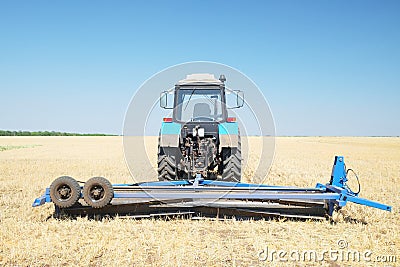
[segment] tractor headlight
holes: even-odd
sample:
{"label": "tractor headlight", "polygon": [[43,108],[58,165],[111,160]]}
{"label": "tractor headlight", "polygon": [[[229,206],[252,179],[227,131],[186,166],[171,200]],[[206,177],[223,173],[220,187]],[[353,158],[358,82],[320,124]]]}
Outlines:
{"label": "tractor headlight", "polygon": [[204,128],[199,128],[195,127],[194,129],[193,127],[192,133],[193,137],[197,136],[202,137],[204,137],[204,132],[205,134]]}
{"label": "tractor headlight", "polygon": [[198,131],[198,136],[200,137],[204,137],[204,132],[205,134],[204,128],[199,128]]}

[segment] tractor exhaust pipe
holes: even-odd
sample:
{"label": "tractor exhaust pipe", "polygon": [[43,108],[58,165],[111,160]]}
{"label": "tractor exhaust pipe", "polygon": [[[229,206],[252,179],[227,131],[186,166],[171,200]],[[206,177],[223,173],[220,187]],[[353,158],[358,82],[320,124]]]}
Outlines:
{"label": "tractor exhaust pipe", "polygon": [[219,80],[223,83],[225,83],[226,79],[225,75],[221,74],[219,78]]}

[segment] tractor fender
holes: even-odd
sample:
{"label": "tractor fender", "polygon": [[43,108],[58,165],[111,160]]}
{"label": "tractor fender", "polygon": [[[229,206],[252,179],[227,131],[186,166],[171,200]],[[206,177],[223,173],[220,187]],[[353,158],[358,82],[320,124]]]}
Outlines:
{"label": "tractor fender", "polygon": [[219,134],[220,147],[229,147],[233,148],[238,147],[239,137],[238,138],[239,133],[238,124],[237,122],[231,122],[227,123],[223,123],[219,124],[218,128]]}
{"label": "tractor fender", "polygon": [[160,139],[159,143],[160,147],[179,147],[179,140],[181,128],[181,126],[179,123],[171,122],[163,122],[160,131]]}

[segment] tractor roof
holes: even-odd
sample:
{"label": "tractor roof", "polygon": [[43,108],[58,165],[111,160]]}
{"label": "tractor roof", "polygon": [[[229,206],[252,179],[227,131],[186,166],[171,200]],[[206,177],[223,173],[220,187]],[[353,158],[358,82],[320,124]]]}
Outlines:
{"label": "tractor roof", "polygon": [[223,83],[219,80],[215,78],[213,74],[203,73],[199,73],[201,74],[193,74],[187,75],[186,79],[181,80],[176,84],[181,86],[184,85],[223,85]]}

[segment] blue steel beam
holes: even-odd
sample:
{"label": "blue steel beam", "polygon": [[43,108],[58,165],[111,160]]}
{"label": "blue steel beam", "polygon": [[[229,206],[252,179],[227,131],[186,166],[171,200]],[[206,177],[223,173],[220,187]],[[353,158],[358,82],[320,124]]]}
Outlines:
{"label": "blue steel beam", "polygon": [[32,207],[35,207],[43,205],[47,202],[46,199],[46,194],[45,194],[40,197],[35,199],[34,204],[33,202]]}
{"label": "blue steel beam", "polygon": [[[241,187],[250,187],[277,188],[295,188],[297,187],[279,186],[275,186],[260,184],[238,183],[232,182],[228,182],[213,180],[199,180],[199,185],[204,185],[213,186],[238,188]],[[185,180],[178,180],[176,181],[162,181],[150,182],[146,182],[135,184],[136,187],[136,185],[141,187],[156,186],[177,186],[186,185],[188,186],[193,184],[192,182]],[[120,184],[118,185],[114,185],[117,186],[130,186],[127,184]]]}
{"label": "blue steel beam", "polygon": [[362,198],[356,196],[342,195],[340,200],[353,202],[354,203],[371,207],[383,210],[390,211],[392,210],[392,207],[384,204],[366,199]]}
{"label": "blue steel beam", "polygon": [[177,191],[171,192],[166,192],[148,191],[145,190],[137,192],[119,192],[114,193],[114,198],[122,199],[123,198],[138,198],[161,199],[165,200],[170,199],[232,199],[249,200],[253,199],[269,201],[267,200],[289,200],[287,199],[295,200],[293,199],[302,200],[340,200],[340,195],[336,193],[256,193],[242,193],[232,193],[228,192],[223,194],[219,193],[215,193],[189,192],[181,192]]}

